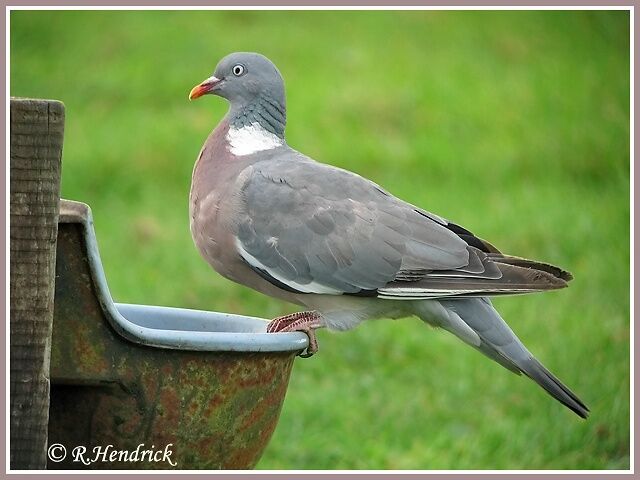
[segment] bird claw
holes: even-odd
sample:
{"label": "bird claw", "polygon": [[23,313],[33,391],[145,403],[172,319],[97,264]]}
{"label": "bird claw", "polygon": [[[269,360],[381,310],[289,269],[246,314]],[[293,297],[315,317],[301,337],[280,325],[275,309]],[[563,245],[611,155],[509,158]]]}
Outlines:
{"label": "bird claw", "polygon": [[308,358],[314,355],[318,350],[318,343],[315,333],[315,329],[322,327],[320,320],[321,316],[315,311],[299,312],[275,318],[268,323],[267,328],[267,333],[288,332],[299,331],[305,333],[309,339],[309,344],[307,348],[297,355],[303,358]]}
{"label": "bird claw", "polygon": [[310,328],[306,330],[301,330],[308,336],[309,340],[309,346],[303,351],[298,354],[301,358],[308,358],[314,355],[318,350],[318,346],[317,339],[315,334],[315,330]]}

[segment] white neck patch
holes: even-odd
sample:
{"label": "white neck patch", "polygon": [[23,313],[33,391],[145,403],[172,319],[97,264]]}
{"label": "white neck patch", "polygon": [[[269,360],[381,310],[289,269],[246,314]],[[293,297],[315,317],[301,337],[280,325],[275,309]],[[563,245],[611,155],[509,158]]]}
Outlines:
{"label": "white neck patch", "polygon": [[248,155],[260,151],[269,150],[280,146],[284,144],[283,139],[265,129],[258,123],[258,122],[254,122],[249,125],[239,128],[230,127],[226,137],[229,147],[230,152],[235,155],[240,156]]}

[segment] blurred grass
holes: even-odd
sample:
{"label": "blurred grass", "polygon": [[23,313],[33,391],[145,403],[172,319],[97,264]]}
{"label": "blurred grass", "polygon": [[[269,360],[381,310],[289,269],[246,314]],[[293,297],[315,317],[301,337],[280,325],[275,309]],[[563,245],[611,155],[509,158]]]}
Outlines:
{"label": "blurred grass", "polygon": [[189,234],[187,200],[192,166],[203,140],[227,109],[222,99],[208,98],[190,104],[186,97],[191,87],[209,75],[219,59],[233,50],[261,51],[278,65],[288,84],[289,144],[322,161],[364,174],[404,199],[458,222],[510,253],[557,263],[575,273],[571,288],[556,293],[496,300],[498,309],[532,351],[587,402],[593,415],[582,422],[527,380],[510,374],[444,333],[432,331],[414,320],[372,322],[346,334],[320,333],[321,354],[295,366],[279,425],[258,469],[629,469],[629,14],[625,12],[39,12],[11,12],[11,95],[61,99],[67,108],[62,196],[91,204],[104,265],[113,295],[118,301],[190,307],[272,317],[294,309],[221,279],[196,253]]}

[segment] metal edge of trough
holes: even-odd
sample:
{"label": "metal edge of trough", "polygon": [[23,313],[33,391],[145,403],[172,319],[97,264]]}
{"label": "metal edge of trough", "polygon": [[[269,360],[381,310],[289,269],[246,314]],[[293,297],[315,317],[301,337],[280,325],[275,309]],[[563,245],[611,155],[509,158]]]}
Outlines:
{"label": "metal edge of trough", "polygon": [[254,332],[216,332],[158,329],[141,326],[125,318],[118,309],[119,305],[124,308],[145,309],[151,312],[155,309],[160,309],[178,314],[183,313],[195,312],[226,320],[251,320],[256,322],[257,330],[266,328],[265,319],[231,314],[157,306],[115,304],[109,291],[98,248],[90,206],[84,203],[61,199],[59,223],[81,223],[87,252],[89,267],[98,299],[104,314],[112,328],[125,339],[138,344],[169,349],[200,351],[261,352],[278,352],[301,351],[307,348],[309,343],[307,335],[301,332],[278,333]]}

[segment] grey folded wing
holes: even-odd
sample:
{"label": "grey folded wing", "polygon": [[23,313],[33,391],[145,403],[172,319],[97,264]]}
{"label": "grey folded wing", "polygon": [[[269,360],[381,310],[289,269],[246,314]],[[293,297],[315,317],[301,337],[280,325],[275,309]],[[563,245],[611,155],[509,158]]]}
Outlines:
{"label": "grey folded wing", "polygon": [[[243,205],[238,221],[236,245],[239,254],[254,271],[278,287],[291,291],[305,293],[362,295],[404,299],[525,292],[541,288],[531,285],[540,280],[520,276],[505,283],[505,270],[530,270],[495,260],[504,257],[493,247],[464,229],[430,213],[399,200],[373,183],[353,173],[315,162],[302,156],[296,158],[284,157],[254,164],[242,175],[246,180],[241,190]],[[555,275],[542,272],[542,277],[547,280]]]}

